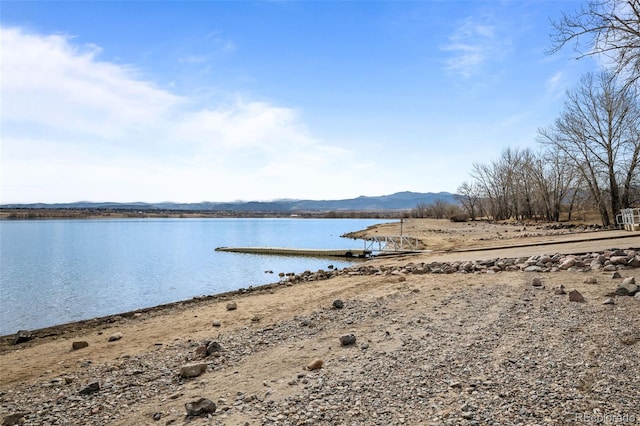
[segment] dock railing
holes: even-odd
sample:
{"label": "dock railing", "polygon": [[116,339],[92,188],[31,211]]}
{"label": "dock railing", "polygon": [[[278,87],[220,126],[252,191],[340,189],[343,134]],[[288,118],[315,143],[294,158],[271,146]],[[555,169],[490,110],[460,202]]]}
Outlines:
{"label": "dock railing", "polygon": [[365,251],[390,252],[417,251],[422,249],[421,248],[420,240],[414,237],[402,236],[374,236],[364,239],[364,247]]}
{"label": "dock railing", "polygon": [[631,231],[640,231],[640,208],[628,208],[626,209],[622,209],[620,213],[616,217],[616,221],[617,225],[622,227],[626,230]]}

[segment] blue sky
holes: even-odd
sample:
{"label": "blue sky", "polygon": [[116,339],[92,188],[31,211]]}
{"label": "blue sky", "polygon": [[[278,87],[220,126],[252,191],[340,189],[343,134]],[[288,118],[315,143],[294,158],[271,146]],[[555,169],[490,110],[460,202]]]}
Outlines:
{"label": "blue sky", "polygon": [[283,199],[337,199],[388,194],[400,191],[452,192],[468,178],[473,163],[495,161],[505,147],[536,149],[536,129],[550,124],[562,108],[565,90],[575,86],[581,74],[597,69],[593,59],[574,60],[570,48],[549,57],[550,19],[580,8],[581,1],[439,1],[105,1],[68,2],[3,1],[0,5],[1,112],[0,203],[98,201],[175,201],[182,202]]}

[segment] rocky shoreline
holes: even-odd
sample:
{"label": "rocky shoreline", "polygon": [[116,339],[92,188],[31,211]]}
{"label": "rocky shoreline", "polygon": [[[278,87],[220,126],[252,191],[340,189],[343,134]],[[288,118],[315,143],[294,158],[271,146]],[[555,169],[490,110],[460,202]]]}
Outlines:
{"label": "rocky shoreline", "polygon": [[[457,262],[421,262],[417,264],[410,262],[404,266],[391,266],[391,273],[494,273],[502,271],[551,272],[559,270],[584,271],[592,270],[615,271],[619,269],[640,267],[639,247],[625,250],[616,249],[579,255],[565,255],[557,254],[553,256],[543,255],[539,256]],[[205,301],[224,301],[236,296],[256,292],[270,291],[283,284],[289,284],[330,279],[338,276],[351,275],[385,274],[386,269],[365,264],[342,269],[334,269],[330,266],[328,270],[308,271],[298,274],[280,274],[280,282],[256,286],[252,286],[218,294],[197,296],[191,299],[184,300],[126,312],[32,330],[20,330],[13,334],[0,336],[0,353],[7,350],[18,342],[22,343],[35,339],[42,339],[59,336],[87,328],[93,328],[146,314],[187,307],[191,304]]]}
{"label": "rocky shoreline", "polygon": [[[211,297],[206,303],[224,304],[229,316],[241,311],[250,297],[306,290],[313,286],[339,285],[307,313],[290,312],[275,322],[261,315],[250,315],[233,329],[214,319],[208,339],[184,335],[183,339],[148,343],[154,348],[133,354],[120,354],[105,362],[82,358],[57,374],[46,373],[27,381],[0,385],[0,411],[5,425],[116,425],[139,424],[285,425],[494,424],[580,424],[589,419],[626,419],[627,425],[639,423],[640,377],[638,362],[640,335],[640,293],[633,274],[640,266],[640,249],[626,249],[571,255],[538,256],[458,262],[415,262],[359,265],[341,270],[318,271],[282,277],[281,283]],[[340,282],[368,288],[348,298],[334,299],[333,295],[343,293]],[[131,336],[112,330],[102,337],[115,347]],[[117,324],[159,312],[151,310],[138,316],[126,313],[106,325],[117,330]],[[67,339],[68,350],[81,354],[88,346]],[[14,346],[28,358],[31,341]],[[187,311],[201,299],[194,299],[179,307]],[[278,302],[286,310],[287,298]]]}

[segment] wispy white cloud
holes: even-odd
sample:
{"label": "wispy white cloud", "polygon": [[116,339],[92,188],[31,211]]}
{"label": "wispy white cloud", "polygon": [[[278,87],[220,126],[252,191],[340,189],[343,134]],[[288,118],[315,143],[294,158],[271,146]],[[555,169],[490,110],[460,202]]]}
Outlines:
{"label": "wispy white cloud", "polygon": [[566,81],[564,73],[561,70],[549,78],[546,82],[546,92],[547,96],[553,99],[557,99],[563,96],[566,90]]}
{"label": "wispy white cloud", "polygon": [[236,43],[232,40],[225,38],[220,31],[212,31],[205,36],[205,39],[213,43],[216,47],[224,52],[229,53],[236,51],[237,47]]}
{"label": "wispy white cloud", "polygon": [[224,41],[222,44],[222,48],[224,52],[234,52],[237,48],[236,44],[234,42],[230,41]]}
{"label": "wispy white cloud", "polygon": [[353,153],[345,149],[329,145],[311,135],[296,110],[250,99],[237,98],[225,105],[196,106],[190,99],[176,95],[141,78],[134,68],[101,61],[99,49],[94,46],[77,46],[68,36],[32,34],[17,28],[1,28],[2,79],[0,89],[2,100],[2,155],[0,202],[67,201],[86,200],[157,201],[166,200],[185,201],[249,199],[271,199],[324,191],[329,180],[356,181],[348,165]]}
{"label": "wispy white cloud", "polygon": [[484,65],[491,62],[498,62],[503,59],[509,48],[509,39],[497,33],[497,27],[487,18],[484,23],[473,17],[468,17],[463,20],[449,37],[449,43],[440,49],[452,55],[445,61],[447,70],[467,78],[477,74]]}
{"label": "wispy white cloud", "polygon": [[188,55],[190,56],[185,56],[178,59],[179,63],[196,64],[200,64],[205,63],[210,61],[211,59],[209,56],[205,55]]}

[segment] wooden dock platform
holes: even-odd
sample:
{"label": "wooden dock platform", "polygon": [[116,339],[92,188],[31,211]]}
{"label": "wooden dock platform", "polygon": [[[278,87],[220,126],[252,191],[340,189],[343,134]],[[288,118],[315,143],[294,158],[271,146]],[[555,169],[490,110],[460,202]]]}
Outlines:
{"label": "wooden dock platform", "polygon": [[275,255],[298,256],[323,257],[365,258],[368,257],[372,254],[372,250],[356,249],[315,249],[293,248],[265,247],[219,247],[214,250],[219,251],[255,254]]}

